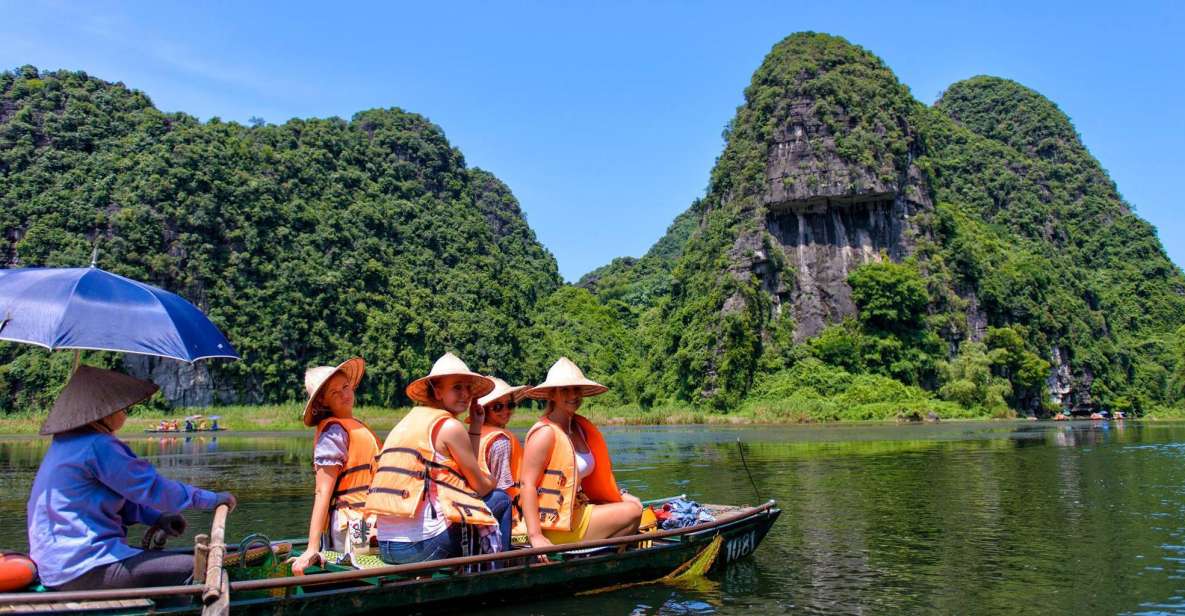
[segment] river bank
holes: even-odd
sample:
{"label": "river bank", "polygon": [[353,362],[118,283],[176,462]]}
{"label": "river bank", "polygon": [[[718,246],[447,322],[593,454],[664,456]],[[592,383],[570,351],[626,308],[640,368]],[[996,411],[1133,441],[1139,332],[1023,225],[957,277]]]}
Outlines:
{"label": "river bank", "polygon": [[[590,407],[582,410],[582,414],[602,425],[732,425],[820,423],[833,424],[894,422],[899,420],[922,421],[927,420],[927,413],[905,406],[887,417],[876,416],[859,419],[843,419],[820,421],[805,413],[774,412],[762,406],[747,405],[740,409],[727,413],[681,408],[656,408],[645,410],[635,407]],[[219,425],[231,431],[248,432],[276,432],[309,430],[300,420],[302,404],[285,404],[252,406],[242,405],[163,411],[138,408],[133,410],[123,430],[124,435],[136,434],[156,427],[162,419],[181,420],[188,415],[220,416]],[[355,409],[355,416],[381,435],[390,430],[411,409],[373,406],[362,406]],[[36,435],[44,418],[44,413],[15,413],[0,417],[0,435]],[[533,407],[518,411],[510,423],[512,428],[526,428],[533,424],[541,412]],[[962,414],[950,415],[942,414],[940,419],[990,419]]]}
{"label": "river bank", "polygon": [[[1017,418],[1016,413],[991,415],[970,411],[948,403],[918,405],[886,402],[866,405],[871,411],[823,418],[793,404],[749,403],[728,413],[682,407],[658,407],[646,410],[633,406],[590,406],[581,413],[601,425],[764,425],[823,424],[827,425],[874,424],[957,420],[962,421],[1008,420]],[[180,420],[192,413],[220,417],[219,424],[229,430],[243,432],[280,432],[309,430],[300,421],[302,405],[295,403],[267,405],[239,405],[204,408],[183,408],[164,411],[139,408],[133,410],[123,431],[130,435],[156,427],[162,419]],[[355,409],[355,415],[381,435],[390,430],[411,409],[374,406],[363,406]],[[23,412],[0,416],[0,435],[36,435],[45,414]],[[1185,410],[1159,408],[1140,419],[1152,421],[1185,421]],[[519,409],[511,422],[511,428],[528,428],[541,413],[536,408]]]}

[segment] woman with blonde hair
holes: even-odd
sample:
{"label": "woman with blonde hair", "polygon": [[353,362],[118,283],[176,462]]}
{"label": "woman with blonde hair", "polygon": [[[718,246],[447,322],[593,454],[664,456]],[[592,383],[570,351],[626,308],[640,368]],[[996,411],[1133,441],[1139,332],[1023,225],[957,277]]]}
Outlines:
{"label": "woman with blonde hair", "polygon": [[[476,457],[485,415],[476,401],[495,387],[489,378],[471,371],[455,354],[447,353],[435,362],[429,374],[409,384],[405,392],[417,404],[392,430],[384,443],[366,503],[366,511],[378,514],[377,529],[381,558],[385,563],[400,564],[461,556],[466,545],[465,534],[475,528],[492,551],[502,546],[501,534],[510,533],[510,502],[505,492],[498,490],[488,474],[482,471]],[[469,409],[473,424],[468,430],[457,417]]]}
{"label": "woman with blonde hair", "polygon": [[293,574],[302,575],[307,567],[321,560],[320,550],[327,549],[344,553],[351,551],[351,544],[364,545],[368,539],[361,509],[365,502],[373,475],[374,462],[379,452],[378,438],[368,426],[353,417],[356,390],[365,372],[365,361],[358,356],[335,366],[320,366],[308,369],[304,378],[308,400],[302,412],[302,421],[307,426],[316,426],[314,441],[315,497],[310,519],[307,549],[293,563]]}
{"label": "woman with blonde hair", "polygon": [[579,367],[565,357],[561,357],[549,370],[545,381],[524,393],[527,397],[548,401],[544,414],[527,434],[522,468],[520,501],[530,543],[534,547],[629,535],[637,532],[642,512],[641,502],[634,496],[622,493],[612,473],[611,462],[603,436],[591,421],[577,413],[584,398],[605,393],[608,388],[585,377]]}

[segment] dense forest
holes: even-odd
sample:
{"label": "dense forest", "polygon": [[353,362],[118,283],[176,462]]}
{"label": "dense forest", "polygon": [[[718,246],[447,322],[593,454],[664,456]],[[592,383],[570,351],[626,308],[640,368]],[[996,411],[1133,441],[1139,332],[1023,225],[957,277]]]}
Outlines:
{"label": "dense forest", "polygon": [[[158,111],[142,92],[75,72],[41,72],[31,66],[0,74],[0,265],[80,266],[97,244],[104,268],[169,288],[197,303],[226,331],[245,361],[212,366],[210,401],[278,401],[298,398],[303,368],[358,353],[371,362],[363,402],[402,405],[402,388],[444,350],[456,350],[474,367],[520,382],[539,380],[557,354],[567,354],[613,389],[596,404],[737,412],[778,420],[882,419],[905,416],[1003,416],[1101,408],[1138,413],[1180,407],[1185,394],[1185,277],[1168,259],[1151,226],[1136,216],[1057,105],[1018,83],[982,75],[951,85],[932,107],[918,102],[878,57],[836,36],[800,32],[778,43],[758,68],[731,123],[707,188],[642,258],[620,257],[569,285],[561,284],[554,259],[536,240],[509,188],[488,172],[468,167],[437,125],[399,109],[363,111],[348,121],[335,118],[249,126]],[[68,358],[5,343],[0,346],[0,409],[41,406],[65,376]]]}
{"label": "dense forest", "polygon": [[[25,67],[0,75],[0,261],[6,266],[86,266],[95,245],[103,268],[178,292],[205,310],[233,341],[245,361],[214,365],[215,400],[291,400],[300,396],[304,368],[359,353],[369,361],[367,385],[359,395],[364,402],[395,405],[404,402],[402,385],[425,372],[444,349],[457,350],[476,368],[525,380],[526,334],[535,305],[561,285],[554,257],[536,241],[511,191],[491,173],[469,167],[440,129],[421,116],[396,109],[362,111],[348,121],[336,118],[290,121],[284,124],[248,126],[158,111],[143,93],[76,72],[44,73]],[[8,343],[0,345],[0,406],[10,409],[40,405],[65,378],[68,358]]]}

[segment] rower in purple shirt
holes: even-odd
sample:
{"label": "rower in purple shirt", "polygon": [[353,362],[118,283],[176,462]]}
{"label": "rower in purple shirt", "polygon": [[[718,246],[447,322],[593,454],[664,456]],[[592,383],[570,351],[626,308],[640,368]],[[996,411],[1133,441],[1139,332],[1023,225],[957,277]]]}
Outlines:
{"label": "rower in purple shirt", "polygon": [[215,493],[162,477],[151,464],[135,456],[128,446],[113,435],[126,422],[128,408],[150,397],[158,389],[155,384],[111,371],[81,365],[70,379],[41,428],[41,434],[54,436],[33,483],[27,507],[29,550],[43,585],[55,591],[185,584],[192,575],[193,555],[137,550],[126,543],[128,527],[136,523],[157,527],[174,537],[184,533],[186,522],[179,512],[188,509],[211,510],[222,503],[234,508],[237,500],[228,492]]}

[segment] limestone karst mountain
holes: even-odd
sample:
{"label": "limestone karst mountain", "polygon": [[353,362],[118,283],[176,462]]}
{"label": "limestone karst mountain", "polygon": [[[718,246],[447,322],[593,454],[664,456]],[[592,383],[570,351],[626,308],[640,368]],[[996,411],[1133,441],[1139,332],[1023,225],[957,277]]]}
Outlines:
{"label": "limestone karst mountain", "polygon": [[[693,229],[684,245],[664,259],[619,260],[591,274],[581,283],[604,301],[626,301],[648,327],[640,353],[659,378],[645,387],[641,402],[671,399],[734,407],[760,378],[811,355],[858,373],[880,373],[960,400],[959,389],[977,388],[1016,408],[1033,412],[1058,406],[1145,409],[1179,399],[1181,383],[1174,380],[1173,332],[1185,321],[1185,277],[1167,258],[1151,226],[1134,215],[1098,162],[1086,151],[1068,118],[1050,101],[1013,81],[981,76],[952,85],[932,108],[917,102],[878,57],[842,38],[801,32],[778,43],[758,69],[730,126],[706,195],[675,229]],[[907,287],[892,281],[912,275],[924,284],[921,321],[878,320],[876,303]],[[981,356],[988,369],[977,386],[964,370]],[[876,273],[881,263],[899,263],[905,268],[852,278],[862,267]],[[855,301],[853,283],[859,283],[866,307]],[[617,293],[640,286],[658,293]]]}

